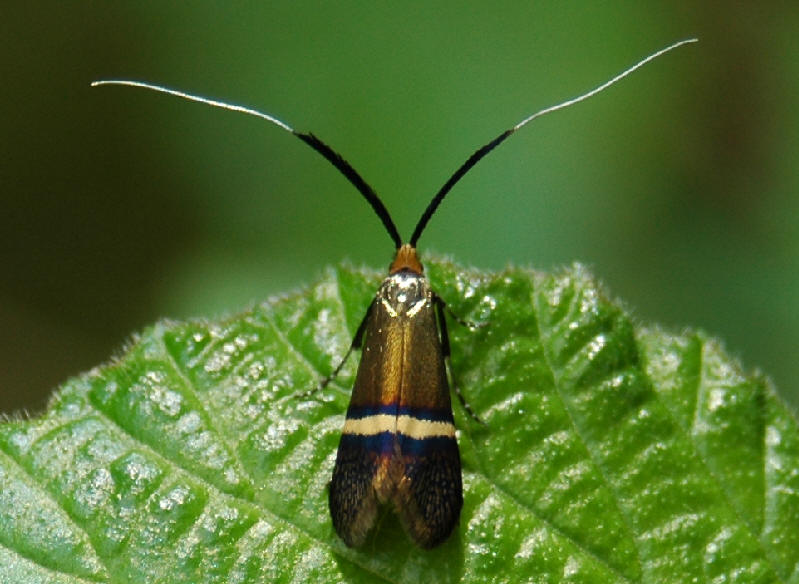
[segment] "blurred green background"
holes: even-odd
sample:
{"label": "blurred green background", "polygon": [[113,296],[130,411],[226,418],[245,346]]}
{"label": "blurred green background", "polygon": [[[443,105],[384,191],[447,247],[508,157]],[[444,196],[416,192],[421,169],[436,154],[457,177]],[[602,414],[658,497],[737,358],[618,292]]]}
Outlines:
{"label": "blurred green background", "polygon": [[494,269],[513,263],[547,270],[579,259],[643,320],[672,327],[697,326],[723,339],[732,354],[770,374],[795,407],[799,402],[799,174],[796,170],[799,120],[799,12],[792,3],[617,3],[610,7],[599,3],[407,3],[397,10],[373,3],[256,5],[195,2],[190,7],[151,3],[16,3],[2,10],[2,210],[0,220],[0,411],[39,410],[58,383],[108,359],[131,334],[162,317],[217,316],[314,280],[325,266],[345,259],[384,270],[393,248],[378,219],[344,178],[300,141],[258,120],[135,89],[88,87],[95,78],[121,77],[146,80],[263,109],[302,130],[311,130],[343,154],[381,195],[405,238],[433,193],[475,149],[532,112],[592,88],[649,53],[679,39],[697,35],[702,41],[676,51],[592,100],[535,122],[484,160],[452,191],[420,241],[420,250],[444,252],[463,263]]}

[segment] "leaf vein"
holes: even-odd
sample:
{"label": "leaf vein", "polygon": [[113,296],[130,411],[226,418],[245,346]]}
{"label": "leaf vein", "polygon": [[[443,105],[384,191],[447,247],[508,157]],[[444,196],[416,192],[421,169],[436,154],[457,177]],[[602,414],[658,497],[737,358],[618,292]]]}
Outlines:
{"label": "leaf vein", "polygon": [[587,556],[593,559],[599,564],[604,565],[609,571],[617,576],[621,580],[625,582],[632,582],[632,580],[620,572],[605,559],[598,555],[582,542],[577,540],[571,535],[565,532],[559,527],[552,523],[550,519],[541,515],[533,506],[522,500],[488,475],[481,468],[481,473],[474,473],[480,475],[484,480],[501,494],[526,511],[543,523],[554,533],[573,543],[577,549],[581,550]]}
{"label": "leaf vein", "polygon": [[263,313],[262,317],[275,334],[275,338],[287,348],[308,371],[318,377],[320,377],[321,373],[312,363],[309,358],[302,353],[285,335],[285,334],[267,314]]}
{"label": "leaf vein", "polygon": [[[91,405],[94,410],[104,419],[108,420],[111,425],[119,429],[133,445],[149,453],[162,461],[167,465],[202,484],[210,493],[219,498],[237,501],[247,506],[253,506],[264,514],[271,517],[290,528],[295,530],[308,539],[338,555],[331,544],[319,538],[306,529],[286,518],[276,511],[266,507],[258,500],[252,501],[234,493],[224,492],[190,469],[184,467],[157,451],[150,445],[141,441],[133,435],[123,426],[102,411]],[[348,556],[341,556],[375,576],[390,582],[383,573],[357,561]]]}
{"label": "leaf vein", "polygon": [[[55,505],[55,507],[61,510],[75,531],[84,535],[85,539],[101,567],[107,574],[108,570],[93,544],[91,537],[87,530],[78,523],[68,510],[58,499],[53,493],[40,484],[27,468],[4,448],[2,441],[0,441],[0,450],[11,463],[28,479],[26,482],[41,493]],[[15,552],[38,565],[41,565],[32,558],[27,557],[19,550],[14,550]],[[68,574],[72,577],[74,574],[59,571],[43,566],[41,566],[45,569],[58,573]],[[101,582],[104,580],[90,580],[94,582]]]}
{"label": "leaf vein", "polygon": [[[700,347],[699,354],[700,360],[695,391],[695,405],[692,425],[690,429],[686,428],[680,423],[679,418],[664,401],[664,409],[672,420],[676,428],[680,428],[685,434],[703,468],[713,480],[731,512],[738,518],[740,524],[751,536],[753,540],[757,542],[780,582],[785,582],[779,575],[778,564],[774,560],[769,547],[765,545],[759,534],[754,532],[748,522],[739,509],[721,477],[715,472],[709,462],[707,457],[698,446],[694,438],[694,431],[698,426],[699,406],[699,394],[706,386],[703,382],[706,362],[704,355],[706,344],[705,340],[700,338]],[[766,429],[766,421],[760,427],[763,436],[760,442],[765,449]],[[765,487],[765,466],[766,462],[765,451],[761,450],[764,468],[763,478]],[[643,374],[649,382],[650,386],[654,387],[654,383],[643,367]],[[764,487],[763,494],[765,508],[767,492]],[[660,394],[654,391],[657,401],[661,400]],[[637,340],[635,344],[641,348]]]}
{"label": "leaf vein", "polygon": [[33,559],[20,552],[19,550],[9,547],[4,544],[0,543],[0,547],[7,550],[12,553],[17,555],[25,560],[29,561],[37,567],[56,577],[64,576],[74,582],[90,584],[95,584],[109,582],[108,578],[101,580],[90,579],[70,573],[57,570],[44,566]]}
{"label": "leaf vein", "polygon": [[237,467],[250,484],[250,488],[255,488],[256,481],[243,464],[235,448],[228,441],[225,434],[217,427],[213,420],[214,418],[203,404],[196,387],[192,381],[168,349],[167,345],[164,341],[163,336],[159,336],[159,345],[168,362],[178,375],[188,392],[193,396],[195,404],[194,407],[198,408],[202,413],[206,424],[218,438],[235,462]]}
{"label": "leaf vein", "polygon": [[[537,309],[534,289],[530,295],[530,305],[535,318],[535,334],[542,346],[542,353],[545,364],[550,374],[554,388],[570,421],[576,435],[585,448],[592,461],[593,465],[597,470],[609,490],[614,494],[613,501],[620,516],[635,547],[639,573],[643,574],[643,565],[642,551],[638,541],[634,534],[632,523],[626,512],[619,506],[620,495],[602,466],[596,453],[590,445],[577,424],[573,414],[561,390],[555,368],[543,337],[539,323],[541,315]],[[576,302],[576,295],[572,296],[571,302]]]}

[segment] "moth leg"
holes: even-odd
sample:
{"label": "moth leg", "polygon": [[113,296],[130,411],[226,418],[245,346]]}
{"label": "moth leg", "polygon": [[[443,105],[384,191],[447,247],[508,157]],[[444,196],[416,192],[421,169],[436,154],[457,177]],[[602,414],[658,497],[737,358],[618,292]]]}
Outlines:
{"label": "moth leg", "polygon": [[[448,332],[444,310],[447,306],[443,299],[437,295],[434,295],[434,299],[440,331],[442,347],[442,352],[447,366],[454,391],[460,402],[470,417],[482,425],[486,425],[474,412],[461,392],[454,375],[451,363],[450,354],[450,345]],[[472,328],[486,325],[474,325],[455,316],[450,309],[449,311],[457,321],[465,326]]]}
{"label": "moth leg", "polygon": [[485,321],[477,323],[465,320],[451,310],[450,308],[440,297],[436,296],[437,302],[441,302],[446,309],[450,316],[457,322],[461,325],[472,330],[483,328],[489,325],[489,321]]}
{"label": "moth leg", "polygon": [[323,389],[336,378],[343,367],[354,350],[360,350],[363,340],[365,329],[374,305],[374,300],[370,304],[361,322],[345,355],[332,373],[322,378],[316,386],[298,395],[301,398],[308,397],[318,391]]}

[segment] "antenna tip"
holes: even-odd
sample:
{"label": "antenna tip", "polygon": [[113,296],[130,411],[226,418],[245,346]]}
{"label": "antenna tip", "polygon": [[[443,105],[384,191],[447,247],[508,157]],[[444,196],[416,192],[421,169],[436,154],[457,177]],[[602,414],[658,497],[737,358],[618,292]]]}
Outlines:
{"label": "antenna tip", "polygon": [[657,54],[662,54],[670,51],[684,45],[699,42],[699,39],[695,37],[690,38],[678,41],[667,47],[658,52]]}

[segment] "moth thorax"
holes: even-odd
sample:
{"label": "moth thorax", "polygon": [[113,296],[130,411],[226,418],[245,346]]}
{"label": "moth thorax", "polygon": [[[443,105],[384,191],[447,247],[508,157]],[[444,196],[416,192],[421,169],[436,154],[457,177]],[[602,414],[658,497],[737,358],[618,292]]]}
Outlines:
{"label": "moth thorax", "polygon": [[403,270],[387,277],[379,289],[378,295],[381,302],[391,316],[404,316],[413,317],[432,300],[432,291],[426,278],[409,270]]}

